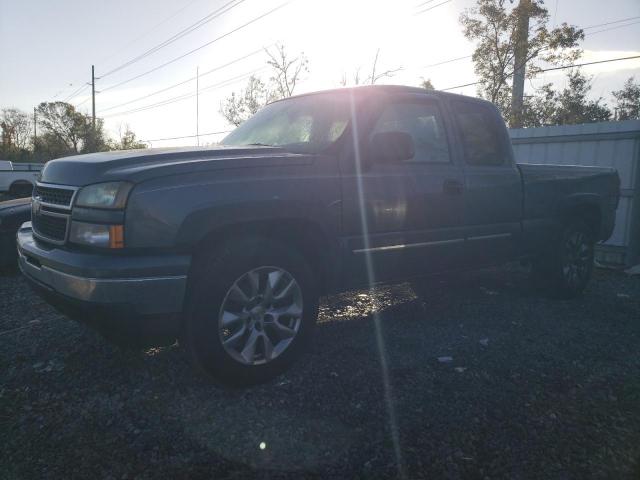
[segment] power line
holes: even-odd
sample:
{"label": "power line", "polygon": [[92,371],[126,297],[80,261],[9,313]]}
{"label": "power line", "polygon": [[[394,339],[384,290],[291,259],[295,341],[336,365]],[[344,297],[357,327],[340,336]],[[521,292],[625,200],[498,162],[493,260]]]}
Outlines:
{"label": "power line", "polygon": [[[105,115],[104,117],[119,116],[127,114],[134,113],[160,107],[180,101],[188,99],[196,96],[196,93],[188,93],[178,96],[169,98],[153,104],[137,107],[127,111]],[[243,74],[209,86],[199,91],[201,92],[208,91],[216,87],[222,87],[233,83],[242,79],[246,78],[267,67],[262,67],[262,68]]]}
{"label": "power line", "polygon": [[448,3],[452,1],[453,0],[446,0],[442,2],[433,6],[429,7],[425,9],[415,13],[416,16],[424,13],[434,9],[438,7]]}
{"label": "power line", "polygon": [[594,32],[590,32],[584,35],[592,35],[600,33],[618,29],[634,25],[640,23],[640,21],[635,21],[637,22],[632,22],[624,25],[620,25],[600,30]]}
{"label": "power line", "polygon": [[640,16],[636,16],[632,17],[628,17],[623,19],[621,19],[614,21],[598,24],[593,25],[581,28],[584,30],[610,25],[620,23],[631,20],[639,19],[640,17]]}
{"label": "power line", "polygon": [[226,131],[222,131],[206,133],[202,133],[198,135],[188,135],[184,136],[172,137],[152,139],[140,140],[142,142],[152,142],[163,141],[183,139],[191,138],[195,138],[198,136],[208,136],[229,133],[233,130],[228,130]]}
{"label": "power line", "polygon": [[466,56],[459,57],[444,61],[439,62],[421,67],[424,68],[429,68],[442,65],[445,64],[454,62],[469,58],[470,58],[474,55],[464,55]]}
{"label": "power line", "polygon": [[[103,112],[115,109],[138,101],[167,91],[195,80],[196,76],[190,78],[153,92],[110,107],[102,109]],[[263,49],[261,48],[243,56],[235,59],[222,65],[218,66],[200,74],[199,76],[202,77],[210,74],[246,59],[263,51]]]}
{"label": "power line", "polygon": [[107,91],[147,75],[175,62],[204,48],[214,43],[235,33],[240,30],[272,14],[296,0],[288,0],[276,7],[222,35],[183,54],[153,68],[149,70],[130,78],[102,89],[103,92]]}
{"label": "power line", "polygon": [[[423,69],[431,68],[442,65],[466,59],[470,58],[474,55],[467,55],[459,57],[450,59],[427,65],[423,67],[418,67]],[[605,26],[639,18],[640,16],[630,17],[614,21],[598,24],[593,25],[583,28],[583,30]],[[587,36],[615,29],[633,25],[640,22],[635,22],[627,24],[618,26],[607,29],[602,30],[595,32],[590,32],[584,34]]]}
{"label": "power line", "polygon": [[75,105],[75,108],[77,108],[91,99],[91,96],[88,96],[86,99],[81,102]]}
{"label": "power line", "polygon": [[86,84],[81,85],[78,89],[73,92],[63,100],[62,101],[66,103],[67,102],[68,102],[73,98],[74,98],[79,95],[80,92],[88,87],[89,85],[85,83]]}
{"label": "power line", "polygon": [[141,54],[108,71],[100,76],[101,79],[110,75],[139,61],[148,56],[173,43],[181,38],[198,29],[246,1],[247,0],[232,0],[212,12],[160,43],[147,50]]}
{"label": "power line", "polygon": [[[540,70],[535,74],[551,71],[561,70],[569,68],[577,68],[590,65],[606,63],[618,61],[628,60],[640,58],[640,54],[635,56],[623,57],[598,61],[588,62],[563,66],[547,68]],[[445,91],[476,85],[482,82],[479,81],[468,83],[463,85],[459,85],[438,90]]]}
{"label": "power line", "polygon": [[636,56],[621,57],[610,59],[598,61],[587,62],[583,63],[564,66],[547,68],[539,72],[559,70],[570,68],[579,67],[597,64],[613,62],[618,61],[628,60],[640,58],[640,55],[634,55]]}
{"label": "power line", "polygon": [[[102,116],[105,118],[116,116],[121,116],[132,113],[136,113],[142,111],[160,107],[173,103],[191,98],[197,95],[195,93],[189,93],[174,97],[152,104],[138,107],[122,112],[118,112]],[[251,76],[268,67],[262,67],[252,71],[226,80],[206,87],[200,90],[200,93],[225,86]]]}
{"label": "power line", "polygon": [[447,91],[465,87],[477,85],[477,84],[481,83],[480,81],[476,81],[476,82],[469,83],[461,85],[459,85],[451,87],[444,88],[439,90],[443,91]]}
{"label": "power line", "polygon": [[427,0],[415,6],[414,8],[421,8],[423,6],[433,2],[434,0]]}
{"label": "power line", "polygon": [[157,28],[175,17],[180,13],[185,10],[193,4],[201,0],[192,0],[184,6],[177,10],[173,13],[161,21],[150,28],[140,35],[136,37],[124,45],[118,50],[107,56],[102,58],[98,63],[102,63],[112,58],[119,53],[131,45],[135,43],[146,36],[150,33]]}
{"label": "power line", "polygon": [[[139,40],[147,35],[156,28],[170,20],[197,1],[200,0],[193,0],[172,14],[171,15],[152,27],[144,33],[130,41],[119,50],[106,57],[104,57],[100,60],[100,64],[101,63],[113,57],[125,48]],[[64,87],[62,90],[55,94],[53,98],[56,98],[66,90]],[[78,95],[73,95],[69,98],[72,98]]]}

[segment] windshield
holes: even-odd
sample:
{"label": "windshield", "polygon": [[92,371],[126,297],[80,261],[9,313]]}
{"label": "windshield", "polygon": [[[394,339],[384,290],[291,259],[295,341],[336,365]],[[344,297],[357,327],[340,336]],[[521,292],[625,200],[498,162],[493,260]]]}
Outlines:
{"label": "windshield", "polygon": [[348,96],[343,93],[334,92],[293,98],[273,103],[265,107],[248,120],[242,124],[222,141],[223,145],[239,146],[244,145],[265,145],[282,147],[293,151],[307,153],[317,153],[323,151],[337,140],[345,131],[349,117],[350,110]]}

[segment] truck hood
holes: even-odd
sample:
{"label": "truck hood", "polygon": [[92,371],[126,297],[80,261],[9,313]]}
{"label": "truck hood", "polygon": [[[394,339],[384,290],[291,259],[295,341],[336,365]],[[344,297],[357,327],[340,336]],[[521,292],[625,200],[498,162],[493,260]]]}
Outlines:
{"label": "truck hood", "polygon": [[42,171],[40,181],[45,183],[78,186],[82,186],[102,182],[124,180],[138,182],[167,175],[172,175],[224,168],[240,168],[274,166],[286,164],[303,164],[311,162],[310,156],[288,152],[278,147],[250,146],[234,147],[226,146],[195,148],[171,148],[102,152],[61,158],[48,162]]}

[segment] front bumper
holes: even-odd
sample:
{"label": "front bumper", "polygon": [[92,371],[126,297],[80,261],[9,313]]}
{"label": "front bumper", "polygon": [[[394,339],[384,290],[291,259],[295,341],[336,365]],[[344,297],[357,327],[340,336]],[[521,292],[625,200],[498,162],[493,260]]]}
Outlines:
{"label": "front bumper", "polygon": [[82,305],[85,310],[93,306],[101,310],[108,310],[111,306],[114,312],[127,312],[132,315],[143,316],[178,314],[182,312],[188,272],[191,259],[190,255],[154,255],[122,256],[75,252],[37,242],[32,235],[31,223],[27,222],[21,226],[17,233],[17,245],[20,269],[27,278],[38,287],[48,301],[57,298],[62,302]]}

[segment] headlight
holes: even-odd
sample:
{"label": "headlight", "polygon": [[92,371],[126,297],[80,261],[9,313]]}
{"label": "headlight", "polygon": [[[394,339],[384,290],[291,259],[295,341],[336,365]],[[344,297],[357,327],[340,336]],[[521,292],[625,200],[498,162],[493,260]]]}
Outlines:
{"label": "headlight", "polygon": [[122,225],[112,225],[96,224],[74,221],[72,220],[69,240],[74,243],[106,248],[124,248],[124,230]]}
{"label": "headlight", "polygon": [[124,209],[128,195],[134,185],[127,182],[106,182],[87,186],[81,189],[78,194],[75,205],[83,207],[113,209]]}

